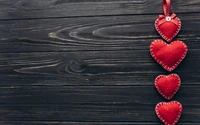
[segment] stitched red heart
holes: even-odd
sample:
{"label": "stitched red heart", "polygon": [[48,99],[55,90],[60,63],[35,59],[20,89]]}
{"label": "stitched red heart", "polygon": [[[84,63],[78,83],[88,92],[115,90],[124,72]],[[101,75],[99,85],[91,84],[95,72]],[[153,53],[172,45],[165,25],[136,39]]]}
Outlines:
{"label": "stitched red heart", "polygon": [[175,101],[170,101],[172,102],[161,102],[157,104],[155,109],[156,111],[156,113],[159,119],[166,125],[175,125],[178,121],[181,115],[182,111],[182,106],[179,102]]}
{"label": "stitched red heart", "polygon": [[173,97],[180,87],[181,83],[180,77],[176,74],[171,74],[169,75],[159,75],[155,80],[155,84],[156,88],[161,95],[165,98],[169,100]]}
{"label": "stitched red heart", "polygon": [[150,48],[150,52],[153,58],[164,68],[168,71],[170,71],[174,70],[177,66],[184,58],[187,52],[187,45],[181,41],[177,40],[178,41],[174,41],[169,44],[166,43],[162,40],[155,40],[151,43]]}
{"label": "stitched red heart", "polygon": [[177,15],[175,14],[170,15],[172,16],[164,16],[160,15],[158,19],[155,22],[155,27],[158,32],[165,40],[169,42],[177,35],[181,28],[181,22],[179,18],[175,16]]}

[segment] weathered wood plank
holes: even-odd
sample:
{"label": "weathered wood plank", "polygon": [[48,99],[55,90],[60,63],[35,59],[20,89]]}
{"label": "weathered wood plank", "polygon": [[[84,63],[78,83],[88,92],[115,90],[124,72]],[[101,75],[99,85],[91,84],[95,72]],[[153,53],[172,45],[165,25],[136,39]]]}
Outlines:
{"label": "weathered wood plank", "polygon": [[[26,124],[31,125],[162,125],[162,123],[156,122],[158,123],[152,122],[65,122],[57,121],[59,122],[53,121],[8,121],[10,122],[6,121],[2,121],[2,123],[0,120],[0,124],[13,125],[28,125]],[[199,123],[179,123],[176,125],[199,125]]]}
{"label": "weathered wood plank", "polygon": [[[22,52],[48,52],[59,51],[92,50],[133,50],[148,50],[151,42],[156,39],[161,39],[160,35],[156,32],[154,26],[154,22],[158,15],[137,15],[133,16],[126,16],[104,17],[77,18],[54,19],[42,20],[29,20],[7,21],[0,21],[0,52],[7,52],[11,53]],[[200,14],[180,14],[179,16],[182,21],[182,29],[177,38],[184,41],[188,46],[190,50],[194,50],[199,49],[200,23]]]}
{"label": "weathered wood plank", "polygon": [[[69,52],[62,52],[30,53],[10,53],[0,55],[0,75],[1,85],[22,85],[26,84],[35,85],[96,85],[152,85],[156,77],[161,74],[168,74],[165,70],[152,59],[148,51],[123,50],[125,51],[91,51]],[[182,80],[182,84],[188,85],[195,84],[199,84],[199,78],[200,73],[199,68],[199,58],[195,58],[199,56],[199,51],[190,51],[189,55],[186,58],[177,68],[175,72],[180,75]]]}
{"label": "weathered wood plank", "polygon": [[[154,86],[97,86],[60,86],[56,85],[50,86],[33,86],[26,85],[22,86],[1,86],[0,97],[0,116],[1,114],[0,120],[11,121],[66,121],[71,122],[75,121],[88,122],[92,121],[105,122],[119,122],[117,121],[126,122],[154,122],[159,123],[159,121],[155,114],[154,108],[157,103],[164,100],[155,90]],[[199,110],[199,92],[200,86],[185,86],[183,85],[180,90],[177,94],[174,99],[180,101],[183,105],[184,109],[180,123],[199,123],[200,121],[197,117],[200,117]]]}
{"label": "weathered wood plank", "polygon": [[[67,0],[16,0],[1,0],[0,3],[0,19],[11,19],[34,18],[43,18],[56,17],[85,16],[89,16],[110,15],[133,14],[143,14],[158,13],[162,13],[162,5],[161,0],[157,1],[153,0],[86,0],[77,0],[75,1]],[[183,13],[200,12],[200,1],[198,0],[176,0],[172,2],[172,11],[178,13]]]}

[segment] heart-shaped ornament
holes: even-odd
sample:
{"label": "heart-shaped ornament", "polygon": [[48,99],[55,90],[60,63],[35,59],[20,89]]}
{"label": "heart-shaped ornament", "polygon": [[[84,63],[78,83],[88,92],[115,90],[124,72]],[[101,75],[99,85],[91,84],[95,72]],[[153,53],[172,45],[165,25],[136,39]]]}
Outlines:
{"label": "heart-shaped ornament", "polygon": [[161,95],[165,98],[169,100],[174,96],[180,87],[181,83],[180,77],[176,74],[171,74],[169,75],[159,75],[155,80],[155,84],[156,88]]}
{"label": "heart-shaped ornament", "polygon": [[159,17],[155,22],[155,27],[159,34],[168,42],[169,42],[177,35],[181,28],[181,22],[179,18],[175,16],[177,15],[175,14],[170,15],[172,16],[168,16],[160,15]]}
{"label": "heart-shaped ornament", "polygon": [[182,113],[182,106],[179,102],[175,101],[170,101],[172,102],[161,102],[157,104],[155,110],[158,117],[165,125],[175,125],[178,121]]}
{"label": "heart-shaped ornament", "polygon": [[181,41],[177,40],[172,42],[169,44],[166,43],[162,40],[155,40],[151,43],[150,48],[150,52],[153,58],[164,68],[168,71],[171,71],[175,69],[178,65],[184,58],[186,55],[188,48],[187,50],[187,45]]}

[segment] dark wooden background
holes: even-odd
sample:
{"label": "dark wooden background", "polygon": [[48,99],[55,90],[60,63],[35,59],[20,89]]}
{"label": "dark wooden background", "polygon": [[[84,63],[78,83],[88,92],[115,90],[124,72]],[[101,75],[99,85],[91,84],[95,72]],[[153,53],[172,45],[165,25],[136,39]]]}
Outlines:
{"label": "dark wooden background", "polygon": [[[159,101],[167,101],[159,95],[154,86],[154,79],[159,75],[168,73],[152,59],[149,53],[149,46],[151,41],[161,38],[154,28],[154,22],[158,15],[163,13],[162,8],[162,0],[0,0],[0,125],[163,125],[155,114],[154,110],[155,106]],[[182,21],[182,29],[176,39],[183,40],[188,46],[189,50],[186,58],[177,68],[173,73],[177,73],[181,77],[182,83],[181,88],[173,99],[183,103],[183,113],[178,125],[200,125],[200,36],[200,0],[172,0],[172,7],[171,11],[176,13]]]}

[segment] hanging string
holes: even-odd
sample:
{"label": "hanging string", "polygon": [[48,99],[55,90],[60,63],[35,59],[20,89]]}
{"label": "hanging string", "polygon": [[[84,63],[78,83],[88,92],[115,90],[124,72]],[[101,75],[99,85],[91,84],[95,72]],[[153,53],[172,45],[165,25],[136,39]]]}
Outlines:
{"label": "hanging string", "polygon": [[169,16],[170,14],[170,0],[163,0],[163,8],[164,14],[165,16]]}

